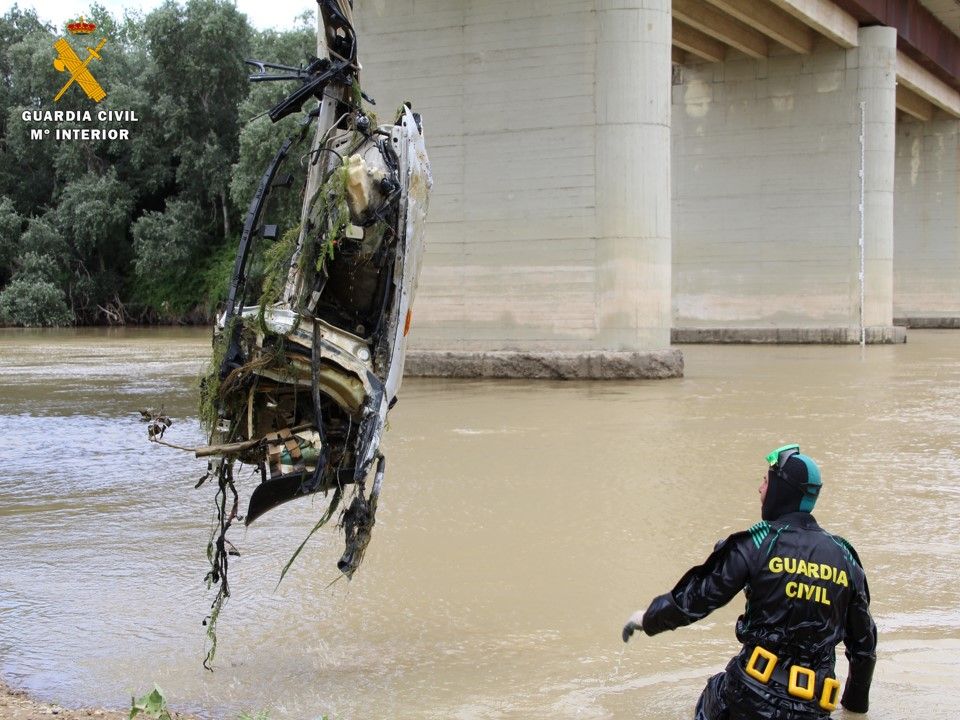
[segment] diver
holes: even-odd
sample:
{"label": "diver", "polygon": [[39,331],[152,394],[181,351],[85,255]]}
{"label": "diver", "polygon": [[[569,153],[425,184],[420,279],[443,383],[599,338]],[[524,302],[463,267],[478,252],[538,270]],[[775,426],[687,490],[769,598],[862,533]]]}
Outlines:
{"label": "diver", "polygon": [[[876,657],[877,631],[869,611],[869,589],[857,551],[844,539],[822,530],[811,513],[822,486],[819,467],[794,444],[776,449],[767,456],[769,471],[759,489],[763,521],[720,542],[703,564],[687,571],[671,591],[653,599],[646,611],[633,614],[621,633],[625,643],[638,629],[650,636],[691,624],[729,602],[741,590],[745,590],[746,606],[736,625],[736,634],[743,648],[728,664],[725,671],[710,678],[697,703],[694,720],[824,720],[840,704],[849,711],[866,713]],[[834,672],[835,646],[843,640],[850,671],[842,694]]]}

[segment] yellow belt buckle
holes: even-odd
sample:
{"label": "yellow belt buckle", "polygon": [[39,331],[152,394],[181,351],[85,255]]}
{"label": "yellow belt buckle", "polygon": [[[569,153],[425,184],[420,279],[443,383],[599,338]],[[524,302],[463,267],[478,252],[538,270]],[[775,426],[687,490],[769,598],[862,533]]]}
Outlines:
{"label": "yellow belt buckle", "polygon": [[[790,670],[788,690],[789,694],[803,700],[810,700],[814,698],[815,693],[816,675],[813,670],[796,665],[792,665]],[[806,683],[802,687],[798,682],[801,675],[806,678]]]}
{"label": "yellow belt buckle", "polygon": [[[750,659],[745,669],[746,673],[761,683],[766,684],[769,680],[778,661],[777,656],[758,645],[755,647]],[[761,672],[758,667],[758,663],[761,658],[767,660],[765,669]]]}
{"label": "yellow belt buckle", "polygon": [[829,712],[834,711],[838,706],[840,682],[834,678],[825,678],[824,685],[819,703],[819,707]]}

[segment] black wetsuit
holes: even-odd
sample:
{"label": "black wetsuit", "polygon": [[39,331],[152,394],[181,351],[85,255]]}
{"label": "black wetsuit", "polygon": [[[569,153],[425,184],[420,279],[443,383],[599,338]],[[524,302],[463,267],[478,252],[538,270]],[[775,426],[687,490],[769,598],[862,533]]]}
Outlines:
{"label": "black wetsuit", "polygon": [[[737,638],[744,644],[740,654],[732,659],[724,672],[710,679],[697,705],[696,720],[810,720],[830,715],[818,705],[825,678],[834,678],[835,646],[843,640],[849,662],[849,674],[841,702],[849,711],[866,712],[875,659],[876,628],[869,612],[869,593],[865,575],[855,551],[846,541],[823,530],[808,512],[792,512],[772,522],[762,522],[719,543],[704,564],[687,571],[671,592],[654,598],[643,617],[643,632],[652,635],[693,623],[727,603],[743,589],[747,606],[737,622]],[[816,672],[815,699],[801,700],[788,694],[789,671],[793,664]],[[748,675],[745,670],[757,644],[778,657],[772,677],[764,684]],[[761,661],[756,669],[766,669]]]}

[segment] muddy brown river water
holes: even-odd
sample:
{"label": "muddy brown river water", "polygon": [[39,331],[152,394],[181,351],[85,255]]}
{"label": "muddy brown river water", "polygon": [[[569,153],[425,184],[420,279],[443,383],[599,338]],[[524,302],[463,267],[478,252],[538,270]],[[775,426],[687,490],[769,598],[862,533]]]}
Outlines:
{"label": "muddy brown river water", "polygon": [[160,403],[177,421],[166,437],[188,445],[201,440],[194,409],[195,381],[210,344],[206,330],[0,331],[0,675],[11,684],[66,705],[128,706],[130,694],[158,682],[174,706],[214,718],[267,709],[271,718],[689,718],[704,680],[738,650],[732,627],[743,597],[693,627],[623,645],[618,634],[626,618],[706,556],[716,540],[759,519],[758,487],[767,450],[794,439],[821,464],[825,485],[816,514],[822,525],[851,539],[866,564],[881,641],[870,718],[957,718],[960,675],[960,331],[911,331],[908,345],[893,347],[685,347],[686,378],[655,382],[535,382],[406,380],[384,441],[389,463],[373,540],[354,581],[333,583],[343,539],[332,529],[319,531],[278,589],[279,570],[324,507],[309,501],[289,504],[232,535],[243,554],[232,566],[233,595],[221,619],[216,673],[203,671],[203,617],[212,598],[203,585],[205,546],[212,520],[212,488],[192,489],[204,466],[190,455],[148,444],[136,410]]}

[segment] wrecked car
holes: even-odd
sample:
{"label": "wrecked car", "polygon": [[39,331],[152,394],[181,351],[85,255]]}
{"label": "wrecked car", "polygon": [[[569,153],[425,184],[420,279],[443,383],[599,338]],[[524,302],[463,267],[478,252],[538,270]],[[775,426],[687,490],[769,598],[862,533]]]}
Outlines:
{"label": "wrecked car", "polygon": [[[274,122],[293,113],[303,113],[302,127],[279,148],[261,178],[245,218],[228,297],[214,329],[214,358],[201,389],[201,418],[210,431],[210,446],[196,450],[198,456],[210,458],[206,477],[216,481],[219,522],[208,549],[211,565],[207,583],[220,586],[208,622],[211,635],[222,603],[229,594],[227,572],[229,557],[237,552],[226,536],[235,520],[249,524],[288,501],[324,492],[329,503],[310,534],[332,518],[338,507],[347,545],[337,567],[349,579],[360,563],[370,538],[386,462],[380,447],[388,412],[396,401],[403,374],[406,345],[422,257],[425,221],[432,179],[419,115],[404,104],[390,123],[378,125],[363,107],[351,4],[346,0],[318,0],[321,22],[318,56],[302,68],[248,60],[258,71],[251,81],[297,81],[300,86],[267,112]],[[307,174],[299,225],[283,230],[268,220],[271,195],[289,190],[291,175],[281,172],[291,156],[307,160]],[[259,469],[259,481],[242,516],[234,469],[239,462]]]}

